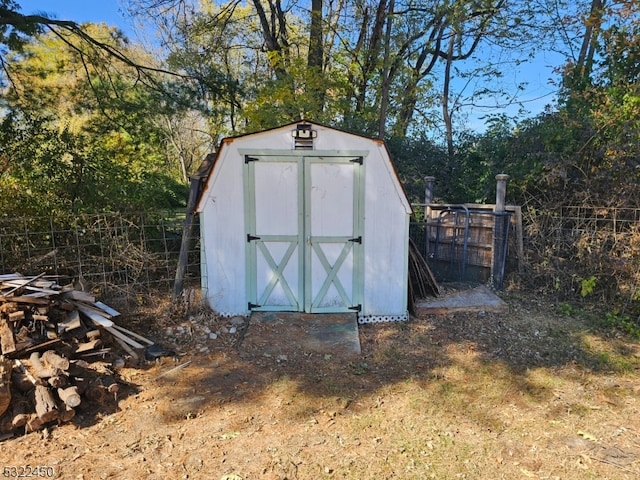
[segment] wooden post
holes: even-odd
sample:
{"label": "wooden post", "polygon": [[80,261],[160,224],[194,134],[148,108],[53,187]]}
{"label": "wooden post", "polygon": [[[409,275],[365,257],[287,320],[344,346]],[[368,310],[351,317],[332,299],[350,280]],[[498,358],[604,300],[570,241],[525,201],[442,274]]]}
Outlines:
{"label": "wooden post", "polygon": [[504,275],[506,259],[506,252],[507,246],[506,241],[509,225],[508,221],[509,217],[505,210],[506,186],[509,175],[503,174],[498,174],[495,178],[497,183],[496,190],[496,203],[494,209],[495,216],[493,246],[492,279],[493,287],[499,290],[503,288]]}
{"label": "wooden post", "polygon": [[428,217],[427,214],[430,210],[429,205],[433,204],[433,189],[436,182],[436,177],[424,177],[425,188],[424,189],[424,215],[425,221]]}
{"label": "wooden post", "polygon": [[501,212],[505,211],[506,185],[509,175],[505,174],[498,174],[495,178],[497,182],[496,195],[496,204],[495,211]]}
{"label": "wooden post", "polygon": [[433,203],[434,190],[435,182],[435,177],[431,176],[425,176],[425,195],[424,220],[425,224],[424,233],[425,237],[424,242],[424,250],[422,253],[424,258],[428,258],[430,250],[429,240],[430,238],[430,228],[429,222],[430,222],[432,213],[430,205]]}

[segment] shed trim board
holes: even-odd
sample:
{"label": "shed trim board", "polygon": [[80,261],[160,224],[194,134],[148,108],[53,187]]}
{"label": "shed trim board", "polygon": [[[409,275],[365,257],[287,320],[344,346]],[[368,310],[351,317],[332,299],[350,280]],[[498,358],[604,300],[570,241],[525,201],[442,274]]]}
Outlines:
{"label": "shed trim board", "polygon": [[313,123],[312,127],[316,132],[313,149],[295,149],[291,141],[295,123],[270,130],[224,139],[215,157],[202,173],[203,184],[195,209],[200,218],[203,300],[222,316],[247,315],[252,311],[333,312],[357,312],[360,323],[407,319],[408,245],[409,218],[412,210],[384,142]]}

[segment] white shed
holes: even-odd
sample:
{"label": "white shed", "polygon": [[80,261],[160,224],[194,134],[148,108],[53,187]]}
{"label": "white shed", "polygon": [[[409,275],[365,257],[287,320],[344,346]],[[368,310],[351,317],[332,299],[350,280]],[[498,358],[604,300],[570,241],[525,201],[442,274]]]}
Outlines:
{"label": "white shed", "polygon": [[359,322],[407,320],[408,256],[408,235],[411,207],[383,142],[309,122],[303,121],[256,133],[224,139],[208,171],[195,210],[199,214],[201,234],[201,269],[203,294],[209,306],[224,316],[247,315],[254,311],[286,311],[316,313],[357,312]]}

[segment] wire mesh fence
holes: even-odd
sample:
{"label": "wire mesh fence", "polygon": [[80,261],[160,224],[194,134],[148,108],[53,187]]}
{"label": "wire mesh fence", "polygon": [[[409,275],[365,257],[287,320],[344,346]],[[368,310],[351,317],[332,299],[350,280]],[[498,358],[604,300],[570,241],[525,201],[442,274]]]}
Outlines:
{"label": "wire mesh fence", "polygon": [[[522,208],[523,241],[522,258],[515,259],[515,232],[509,235],[507,266],[507,275],[522,288],[539,290],[557,294],[567,299],[589,295],[614,304],[622,303],[624,308],[640,303],[640,209],[586,206],[577,205],[550,209]],[[415,243],[426,250],[427,227],[423,221],[411,221],[410,234]],[[581,287],[586,284],[595,286],[587,290]]]}
{"label": "wire mesh fence", "polygon": [[[526,209],[523,216],[528,266],[526,280],[526,287],[550,290],[567,298],[594,296],[611,305],[621,305],[625,309],[640,300],[640,208],[597,207],[591,206],[564,206],[556,209],[544,210]],[[586,283],[591,284],[593,288],[583,289]]]}
{"label": "wire mesh fence", "polygon": [[[178,261],[185,217],[185,212],[160,211],[125,214],[104,214],[37,217],[0,217],[0,273],[18,272],[27,275],[45,274],[59,277],[61,282],[78,282],[83,289],[109,296],[172,291]],[[596,279],[597,291],[609,300],[618,296],[640,303],[640,209],[574,206],[545,210],[523,209],[524,254],[526,266],[519,280],[522,288],[542,288],[569,296],[575,295],[581,281],[592,277]],[[184,287],[198,287],[200,283],[200,260],[199,225],[196,217],[190,240]],[[417,221],[410,224],[410,235],[419,248],[424,249],[426,234],[424,222]],[[513,257],[514,245],[509,245],[509,258]],[[519,272],[512,267],[508,272]]]}
{"label": "wire mesh fence", "polygon": [[[60,282],[77,282],[81,288],[106,294],[129,294],[170,289],[174,281],[180,249],[185,212],[160,211],[125,214],[104,214],[39,217],[0,217],[0,268],[3,273],[14,272],[30,275],[43,273],[60,278]],[[190,247],[186,272],[185,285],[199,284],[199,232],[196,224],[189,243]]]}

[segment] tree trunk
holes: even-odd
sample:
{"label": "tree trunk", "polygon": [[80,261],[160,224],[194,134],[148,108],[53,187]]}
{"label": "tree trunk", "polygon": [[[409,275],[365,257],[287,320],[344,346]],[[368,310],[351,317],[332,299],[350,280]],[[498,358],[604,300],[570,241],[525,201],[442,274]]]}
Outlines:
{"label": "tree trunk", "polygon": [[382,72],[382,85],[380,99],[380,109],[379,118],[378,137],[384,139],[386,131],[386,122],[387,110],[389,102],[390,78],[390,63],[391,33],[393,25],[393,13],[395,6],[395,0],[390,0],[388,9],[388,13],[386,17],[386,28],[384,46],[384,58]]}
{"label": "tree trunk", "polygon": [[309,34],[309,49],[307,63],[308,67],[317,69],[318,72],[322,72],[324,51],[323,46],[323,30],[322,26],[323,18],[322,12],[323,6],[323,0],[311,0],[311,18]]}
{"label": "tree trunk", "polygon": [[597,38],[601,26],[604,8],[605,4],[605,0],[592,0],[591,5],[590,13],[585,25],[585,31],[580,52],[576,64],[577,69],[576,72],[583,78],[587,78],[591,73]]}
{"label": "tree trunk", "polygon": [[449,108],[450,80],[451,80],[451,68],[453,56],[453,50],[456,36],[455,31],[452,30],[447,53],[444,77],[444,82],[442,98],[442,104],[443,118],[445,125],[446,138],[448,159],[451,164],[453,160],[454,151],[453,136],[452,117]]}

